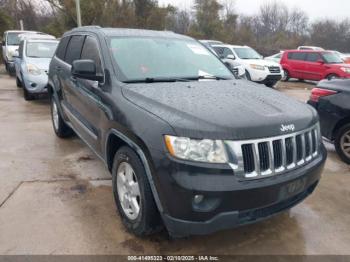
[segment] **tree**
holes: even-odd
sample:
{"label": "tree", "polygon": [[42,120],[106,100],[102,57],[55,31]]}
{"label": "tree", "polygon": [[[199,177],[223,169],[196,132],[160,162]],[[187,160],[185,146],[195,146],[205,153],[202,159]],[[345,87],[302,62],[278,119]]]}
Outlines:
{"label": "tree", "polygon": [[219,14],[222,9],[222,5],[216,0],[195,0],[194,9],[196,13],[196,22],[193,28],[194,30],[199,36],[210,39],[219,38],[222,36],[223,29],[223,25]]}

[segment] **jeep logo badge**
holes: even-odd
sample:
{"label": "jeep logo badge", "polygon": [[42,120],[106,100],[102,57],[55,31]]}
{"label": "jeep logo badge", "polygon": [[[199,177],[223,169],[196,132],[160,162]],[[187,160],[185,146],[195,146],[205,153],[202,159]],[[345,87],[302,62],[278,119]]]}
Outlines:
{"label": "jeep logo badge", "polygon": [[282,124],[280,130],[283,132],[291,131],[292,133],[295,129],[295,125],[293,124],[286,125]]}

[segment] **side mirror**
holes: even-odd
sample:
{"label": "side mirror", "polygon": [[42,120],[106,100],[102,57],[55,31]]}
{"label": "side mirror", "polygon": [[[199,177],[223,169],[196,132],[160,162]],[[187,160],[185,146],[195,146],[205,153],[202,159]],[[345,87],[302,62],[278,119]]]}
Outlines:
{"label": "side mirror", "polygon": [[237,58],[232,54],[228,55],[227,55],[226,59],[234,60]]}
{"label": "side mirror", "polygon": [[72,76],[79,78],[96,81],[100,81],[99,82],[103,81],[103,76],[98,74],[97,75],[96,65],[94,61],[92,60],[75,60],[73,62],[71,70]]}

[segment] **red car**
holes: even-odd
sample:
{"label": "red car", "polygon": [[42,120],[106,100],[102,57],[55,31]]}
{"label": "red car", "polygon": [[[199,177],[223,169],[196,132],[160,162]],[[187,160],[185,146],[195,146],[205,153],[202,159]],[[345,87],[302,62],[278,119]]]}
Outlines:
{"label": "red car", "polygon": [[284,52],[281,60],[281,64],[284,70],[285,75],[283,80],[287,81],[291,78],[296,78],[302,80],[315,80],[317,81],[328,78],[350,78],[350,65],[344,63],[342,59],[337,55],[330,51],[297,50],[290,50]]}

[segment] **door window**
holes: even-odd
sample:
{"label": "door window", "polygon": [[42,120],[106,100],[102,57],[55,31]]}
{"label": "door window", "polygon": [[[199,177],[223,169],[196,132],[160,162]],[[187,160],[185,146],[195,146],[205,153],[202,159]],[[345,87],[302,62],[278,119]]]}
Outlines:
{"label": "door window", "polygon": [[288,53],[288,59],[293,60],[297,60],[302,61],[306,59],[306,53],[300,52],[290,52],[292,53]]}
{"label": "door window", "polygon": [[65,56],[65,62],[71,65],[72,65],[73,61],[81,59],[80,58],[81,52],[85,36],[79,35],[74,35],[76,36],[72,36],[68,44],[67,49]]}
{"label": "door window", "polygon": [[308,53],[306,59],[306,61],[311,62],[316,62],[321,59],[321,56],[317,53]]}
{"label": "door window", "polygon": [[70,37],[66,37],[62,38],[58,46],[56,51],[56,55],[59,59],[64,60],[65,55],[67,47]]}
{"label": "door window", "polygon": [[96,39],[90,36],[87,36],[85,40],[81,55],[81,59],[87,59],[92,60],[95,62],[96,66],[96,72],[100,74],[102,74],[101,58],[100,59],[99,47],[98,43]]}
{"label": "door window", "polygon": [[225,58],[229,55],[233,55],[233,53],[230,49],[225,47],[223,51],[223,57],[225,57]]}

